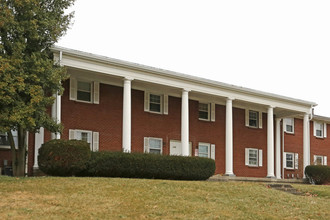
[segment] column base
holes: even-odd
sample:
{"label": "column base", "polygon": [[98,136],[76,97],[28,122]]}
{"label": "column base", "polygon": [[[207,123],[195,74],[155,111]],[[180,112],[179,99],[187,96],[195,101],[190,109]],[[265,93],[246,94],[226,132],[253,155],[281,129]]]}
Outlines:
{"label": "column base", "polygon": [[230,174],[224,174],[224,176],[235,177],[237,176],[233,173]]}
{"label": "column base", "polygon": [[274,176],[266,176],[266,178],[276,179],[276,177]]}

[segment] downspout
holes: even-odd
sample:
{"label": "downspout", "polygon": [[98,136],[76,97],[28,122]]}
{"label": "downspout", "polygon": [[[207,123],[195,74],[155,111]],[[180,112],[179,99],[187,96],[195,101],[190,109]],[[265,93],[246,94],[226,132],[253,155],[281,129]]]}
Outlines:
{"label": "downspout", "polygon": [[282,179],[285,179],[284,167],[283,163],[284,159],[283,156],[284,158],[284,135],[285,137],[284,126],[283,128],[284,124],[284,118],[282,121],[282,152],[281,154],[282,158],[281,163],[282,161],[281,167],[282,165]]}

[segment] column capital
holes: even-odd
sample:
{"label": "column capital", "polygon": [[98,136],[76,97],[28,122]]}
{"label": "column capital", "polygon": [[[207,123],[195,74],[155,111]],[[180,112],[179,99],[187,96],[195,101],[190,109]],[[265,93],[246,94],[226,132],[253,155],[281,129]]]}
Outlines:
{"label": "column capital", "polygon": [[269,109],[273,109],[277,107],[273,105],[272,105],[268,105],[267,108]]}
{"label": "column capital", "polygon": [[123,80],[126,81],[133,81],[135,79],[132,77],[124,77]]}
{"label": "column capital", "polygon": [[227,101],[230,100],[232,101],[236,99],[233,97],[227,97],[226,99]]}
{"label": "column capital", "polygon": [[182,92],[190,92],[191,90],[192,89],[184,88],[183,87]]}

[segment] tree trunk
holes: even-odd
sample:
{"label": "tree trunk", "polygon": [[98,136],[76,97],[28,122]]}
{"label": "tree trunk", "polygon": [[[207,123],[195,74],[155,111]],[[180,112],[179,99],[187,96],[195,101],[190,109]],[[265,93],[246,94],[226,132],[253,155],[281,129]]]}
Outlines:
{"label": "tree trunk", "polygon": [[26,131],[20,127],[18,129],[18,149],[16,149],[12,134],[11,135],[11,130],[9,133],[8,131],[10,144],[11,145],[12,159],[13,176],[20,177],[24,177],[25,175],[26,155]]}

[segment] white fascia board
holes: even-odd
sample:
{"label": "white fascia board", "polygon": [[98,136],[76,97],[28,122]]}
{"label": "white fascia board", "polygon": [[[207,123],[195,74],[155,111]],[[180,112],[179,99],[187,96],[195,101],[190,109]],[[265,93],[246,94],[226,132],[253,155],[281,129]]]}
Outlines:
{"label": "white fascia board", "polygon": [[128,62],[91,54],[64,48],[53,48],[55,56],[59,56],[59,51],[63,51],[62,65],[75,68],[98,72],[121,77],[130,77],[139,80],[168,86],[181,89],[186,88],[193,91],[224,97],[231,97],[235,99],[258,104],[283,108],[301,112],[310,113],[310,109],[316,105],[316,103],[273,94],[236,86],[196,77],[183,74],[155,68]]}
{"label": "white fascia board", "polygon": [[314,115],[312,121],[317,121],[330,123],[330,117],[320,116],[318,115]]}

